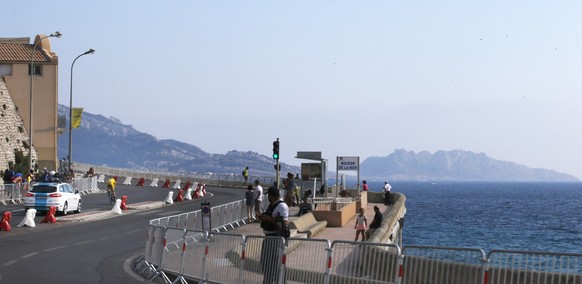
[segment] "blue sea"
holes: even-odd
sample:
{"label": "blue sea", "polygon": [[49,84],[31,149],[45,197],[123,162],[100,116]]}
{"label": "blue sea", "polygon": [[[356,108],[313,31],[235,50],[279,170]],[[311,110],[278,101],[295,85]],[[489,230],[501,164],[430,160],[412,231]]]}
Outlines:
{"label": "blue sea", "polygon": [[[407,211],[405,217],[403,236],[403,245],[421,245],[481,248],[487,252],[492,249],[501,249],[582,253],[582,183],[516,183],[501,182],[497,183],[487,182],[391,182],[392,190],[405,194]],[[378,191],[383,187],[383,182],[369,182],[370,190]]]}

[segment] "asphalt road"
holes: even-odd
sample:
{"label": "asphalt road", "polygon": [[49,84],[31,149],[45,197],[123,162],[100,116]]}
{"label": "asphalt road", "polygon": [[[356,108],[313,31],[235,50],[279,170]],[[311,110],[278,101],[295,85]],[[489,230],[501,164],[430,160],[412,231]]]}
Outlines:
{"label": "asphalt road", "polygon": [[[144,253],[148,221],[155,218],[198,210],[202,200],[208,201],[213,206],[244,198],[244,190],[236,188],[217,188],[207,187],[207,192],[214,194],[208,198],[178,203],[151,210],[134,210],[112,218],[85,222],[58,222],[54,224],[39,223],[44,216],[36,216],[36,228],[15,227],[24,218],[23,206],[0,206],[0,212],[15,210],[11,224],[13,227],[11,232],[0,231],[0,283],[143,283],[143,279],[133,273],[131,263],[136,257]],[[117,185],[118,196],[128,195],[128,204],[150,201],[163,201],[171,189],[166,189]],[[93,211],[111,210],[112,206],[108,202],[106,194],[83,195],[83,214]]]}

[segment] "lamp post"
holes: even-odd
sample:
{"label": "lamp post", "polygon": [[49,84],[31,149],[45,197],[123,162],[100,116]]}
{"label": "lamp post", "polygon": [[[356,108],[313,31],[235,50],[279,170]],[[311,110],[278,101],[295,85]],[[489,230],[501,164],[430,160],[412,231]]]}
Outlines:
{"label": "lamp post", "polygon": [[46,38],[53,37],[59,38],[63,35],[58,31],[47,36],[40,37],[38,41],[35,43],[31,52],[30,76],[30,83],[29,106],[29,165],[30,169],[33,169],[32,157],[33,137],[33,87],[34,65],[34,53],[38,44]]}
{"label": "lamp post", "polygon": [[70,102],[69,109],[70,107],[69,118],[69,138],[68,153],[69,151],[68,160],[68,169],[70,174],[72,162],[72,122],[73,124],[72,117],[73,112],[72,109],[72,103],[73,93],[72,89],[73,83],[73,68],[76,61],[76,60],[82,56],[95,53],[95,49],[89,49],[89,50],[77,56],[74,60],[71,65],[70,80]]}

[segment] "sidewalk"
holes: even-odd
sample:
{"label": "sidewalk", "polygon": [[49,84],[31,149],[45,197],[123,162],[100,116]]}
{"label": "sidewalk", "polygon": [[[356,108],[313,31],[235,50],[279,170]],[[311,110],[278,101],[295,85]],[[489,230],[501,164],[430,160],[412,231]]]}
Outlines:
{"label": "sidewalk", "polygon": [[[355,219],[356,214],[355,211],[353,216],[343,227],[327,227],[312,238],[317,239],[326,239],[330,241],[338,240],[353,241],[355,238],[355,229],[354,229],[356,218]],[[252,223],[237,227],[229,232],[237,234],[241,234],[246,236],[251,235],[257,235],[262,236],[263,232],[260,227],[260,223]],[[387,205],[375,203],[369,203],[364,213],[367,217],[369,225],[373,219],[374,215],[373,207],[377,205],[380,209],[380,212],[385,212],[388,207]],[[289,220],[290,222],[297,218],[297,215],[299,208],[296,206],[289,208],[290,214]]]}

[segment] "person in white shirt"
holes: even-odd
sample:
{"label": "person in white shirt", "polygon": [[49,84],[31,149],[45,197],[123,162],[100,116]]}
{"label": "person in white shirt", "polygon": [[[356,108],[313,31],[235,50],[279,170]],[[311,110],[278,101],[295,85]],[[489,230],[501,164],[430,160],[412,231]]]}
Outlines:
{"label": "person in white shirt", "polygon": [[386,181],[385,180],[383,189],[384,193],[384,204],[386,205],[390,205],[390,194],[391,188],[390,184]]}
{"label": "person in white shirt", "polygon": [[263,274],[264,273],[263,284],[270,283],[268,284],[277,283],[282,265],[282,259],[281,250],[284,246],[284,238],[287,239],[289,233],[288,226],[289,209],[286,203],[281,200],[279,190],[273,187],[268,189],[268,197],[270,204],[267,211],[263,212],[259,217],[265,238],[262,244],[260,261]]}
{"label": "person in white shirt", "polygon": [[261,185],[260,184],[259,180],[255,180],[254,182],[255,186],[254,188],[255,198],[255,216],[259,216],[262,212],[262,208],[261,208],[263,197],[263,189]]}

